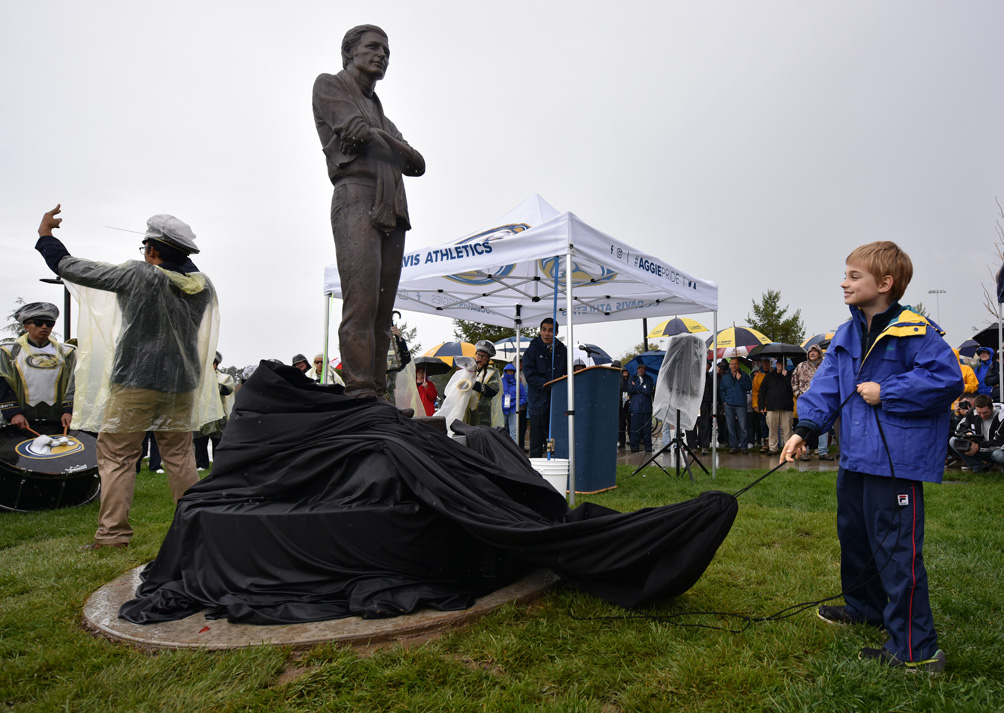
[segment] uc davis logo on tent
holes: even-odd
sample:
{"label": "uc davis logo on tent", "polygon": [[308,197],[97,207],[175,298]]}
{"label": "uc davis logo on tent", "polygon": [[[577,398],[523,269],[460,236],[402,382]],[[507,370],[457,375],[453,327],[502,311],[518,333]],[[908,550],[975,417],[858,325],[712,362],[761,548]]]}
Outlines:
{"label": "uc davis logo on tent", "polygon": [[[614,280],[618,273],[600,264],[576,260],[572,262],[572,286],[579,286],[588,284],[595,285],[603,284]],[[560,268],[560,260],[554,257],[537,260],[539,268],[546,278],[552,281],[557,281],[563,284],[565,280],[565,271]]]}
{"label": "uc davis logo on tent", "polygon": [[[492,273],[488,274],[483,270],[464,272],[446,276],[446,279],[462,284],[476,286],[491,284],[498,279],[506,277],[512,273],[515,268],[514,264],[497,267]],[[459,240],[455,245],[461,245],[474,242],[494,242],[520,233],[530,228],[529,224],[520,223],[503,225],[483,231]]]}

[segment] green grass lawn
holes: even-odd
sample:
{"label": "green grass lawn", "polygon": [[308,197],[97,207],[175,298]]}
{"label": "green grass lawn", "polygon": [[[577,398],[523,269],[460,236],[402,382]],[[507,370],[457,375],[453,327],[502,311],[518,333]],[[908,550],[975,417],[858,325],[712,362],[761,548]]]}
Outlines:
{"label": "green grass lawn", "polygon": [[[839,550],[835,532],[835,472],[816,474],[779,471],[742,496],[735,526],[706,573],[689,593],[645,610],[689,627],[638,616],[567,587],[557,588],[531,607],[505,607],[465,628],[419,646],[382,648],[364,653],[331,644],[297,652],[276,646],[229,652],[168,651],[152,654],[92,636],[80,625],[83,602],[98,587],[155,556],[173,512],[164,476],[142,471],[131,516],[136,535],[129,550],[80,551],[96,529],[97,505],[36,514],[0,513],[0,708],[29,711],[197,711],[209,710],[334,711],[803,711],[996,711],[1004,709],[1004,627],[1000,604],[1004,591],[1004,475],[963,474],[967,481],[926,488],[926,552],[933,610],[949,666],[940,677],[896,671],[855,658],[860,647],[881,645],[882,635],[865,627],[835,627],[818,620],[811,609],[786,619],[748,624],[742,617],[764,617],[798,603],[826,598],[839,592]],[[734,492],[765,471],[719,471],[716,481],[702,474],[697,485],[650,467],[646,477],[626,477],[631,469],[621,468],[618,489],[587,498],[622,511],[688,499],[709,488]]]}

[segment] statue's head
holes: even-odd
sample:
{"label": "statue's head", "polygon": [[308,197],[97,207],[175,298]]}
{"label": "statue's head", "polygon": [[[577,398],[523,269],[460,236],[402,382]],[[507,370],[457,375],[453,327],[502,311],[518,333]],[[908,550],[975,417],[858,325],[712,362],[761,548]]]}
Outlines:
{"label": "statue's head", "polygon": [[341,49],[342,63],[343,69],[347,69],[351,61],[353,51],[359,43],[363,35],[367,32],[373,32],[382,35],[385,39],[389,39],[385,31],[379,27],[374,25],[360,25],[353,28],[346,32],[342,42]]}

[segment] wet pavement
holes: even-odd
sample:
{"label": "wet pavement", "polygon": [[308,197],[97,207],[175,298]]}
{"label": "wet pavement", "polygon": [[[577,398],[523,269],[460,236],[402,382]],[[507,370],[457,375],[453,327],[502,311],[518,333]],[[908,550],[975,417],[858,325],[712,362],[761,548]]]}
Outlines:
{"label": "wet pavement", "polygon": [[[747,456],[740,453],[730,455],[728,447],[717,450],[719,468],[739,470],[769,470],[778,465],[778,455],[770,456],[759,453],[759,448],[751,449]],[[814,454],[810,461],[797,461],[787,466],[798,470],[814,472],[825,471],[836,471],[838,464],[836,455],[832,461],[821,461]],[[628,449],[618,449],[617,465],[632,466],[636,468],[657,453],[660,448],[655,448],[653,453],[633,453]],[[675,462],[670,452],[658,456],[656,463],[675,474]],[[706,455],[702,455],[698,450],[697,457],[710,472],[712,457],[711,451]],[[695,477],[704,475],[696,465],[691,465],[695,472]],[[657,467],[653,463],[652,468]]]}

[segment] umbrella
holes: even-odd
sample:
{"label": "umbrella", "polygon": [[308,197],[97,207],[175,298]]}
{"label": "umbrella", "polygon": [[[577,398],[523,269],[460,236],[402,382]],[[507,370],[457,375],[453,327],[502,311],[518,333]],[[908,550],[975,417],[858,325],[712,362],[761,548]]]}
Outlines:
{"label": "umbrella", "polygon": [[[515,360],[516,350],[516,337],[510,337],[494,343],[496,350],[496,359],[503,360],[509,362]],[[524,353],[531,343],[532,339],[525,337],[520,337],[519,350],[520,356]]]}
{"label": "umbrella", "polygon": [[688,318],[683,318],[675,317],[659,324],[648,334],[646,338],[659,338],[673,336],[679,334],[705,332],[709,331],[706,327],[695,320]]}
{"label": "umbrella", "polygon": [[430,357],[435,357],[441,360],[449,366],[453,367],[453,357],[465,356],[473,358],[476,352],[474,344],[456,341],[442,343],[425,352],[423,356]]}
{"label": "umbrella", "polygon": [[749,356],[753,358],[769,357],[776,358],[787,358],[804,360],[808,351],[799,345],[775,342],[767,344],[756,347],[750,351]]}
{"label": "umbrella", "polygon": [[646,367],[648,372],[655,374],[660,370],[665,355],[665,351],[651,351],[641,353],[626,363],[623,368],[628,370],[630,375],[634,375],[638,364],[643,363]]}
{"label": "umbrella", "polygon": [[832,331],[813,335],[803,341],[800,346],[807,350],[812,346],[817,346],[821,349],[826,349],[836,332]]}
{"label": "umbrella", "polygon": [[609,364],[614,360],[601,348],[595,345],[582,343],[584,344],[579,344],[577,348],[585,352],[592,361],[594,365],[598,365]]}
{"label": "umbrella", "polygon": [[[730,327],[720,331],[717,335],[717,345],[719,349],[734,347],[753,347],[762,344],[768,344],[771,340],[758,331],[749,327]],[[709,337],[706,341],[707,347],[712,347],[715,342],[715,337]]]}
{"label": "umbrella", "polygon": [[451,370],[451,366],[441,359],[436,357],[420,356],[413,360],[416,367],[421,366],[425,368],[427,377],[446,373]]}
{"label": "umbrella", "polygon": [[336,356],[329,360],[329,367],[334,370],[341,369],[341,361],[340,356]]}
{"label": "umbrella", "polygon": [[740,346],[740,347],[718,348],[716,359],[738,357],[743,358],[748,356],[750,352],[750,348],[745,346]]}
{"label": "umbrella", "polygon": [[976,351],[980,345],[975,339],[969,339],[962,343],[958,348],[960,355],[970,358],[974,357]]}
{"label": "umbrella", "polygon": [[979,346],[989,347],[999,351],[998,327],[997,323],[994,323],[972,336],[972,340],[977,342]]}

